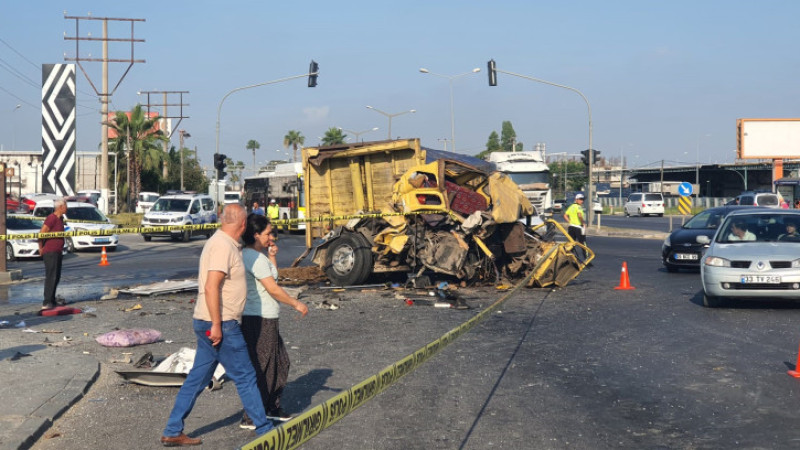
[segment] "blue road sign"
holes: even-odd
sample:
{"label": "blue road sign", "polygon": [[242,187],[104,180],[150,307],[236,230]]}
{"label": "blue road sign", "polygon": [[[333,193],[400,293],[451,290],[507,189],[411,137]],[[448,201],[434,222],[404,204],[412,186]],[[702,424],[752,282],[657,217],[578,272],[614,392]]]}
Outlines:
{"label": "blue road sign", "polygon": [[693,192],[693,187],[691,183],[687,182],[683,182],[678,186],[678,191],[680,195],[685,197],[687,196],[691,196]]}

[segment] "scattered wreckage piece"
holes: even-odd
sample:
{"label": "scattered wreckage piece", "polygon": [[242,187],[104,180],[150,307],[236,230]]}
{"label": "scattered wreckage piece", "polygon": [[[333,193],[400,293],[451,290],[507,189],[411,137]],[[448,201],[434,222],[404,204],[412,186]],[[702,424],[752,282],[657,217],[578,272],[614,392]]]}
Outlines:
{"label": "scattered wreckage piece", "polygon": [[[418,139],[412,139],[304,149],[305,189],[307,193],[307,217],[331,218],[326,221],[309,223],[306,229],[306,242],[309,249],[314,239],[321,238],[313,249],[312,261],[323,269],[333,284],[343,286],[363,284],[373,274],[405,272],[412,281],[427,271],[455,278],[464,282],[506,284],[522,280],[531,274],[530,287],[563,286],[576,277],[591,260],[593,253],[584,245],[574,242],[560,225],[551,220],[540,221],[532,205],[519,188],[508,176],[495,170],[490,163],[461,155],[428,149],[420,146]],[[539,224],[531,228],[520,221],[524,218],[529,225],[533,216]],[[556,241],[555,236],[563,233],[566,243]]]}
{"label": "scattered wreckage piece", "polygon": [[172,280],[164,280],[166,281],[139,286],[132,288],[119,290],[119,293],[144,296],[167,294],[186,291],[197,291],[198,287],[197,280],[184,280],[180,281]]}
{"label": "scattered wreckage piece", "polygon": [[[116,372],[126,380],[138,384],[149,386],[157,386],[164,387],[173,386],[177,387],[182,386],[194,361],[196,350],[182,346],[179,351],[172,354],[162,361],[151,370],[117,370]],[[211,384],[208,388],[212,390],[220,389],[225,371],[220,363],[215,370]],[[138,365],[144,357],[136,364]]]}

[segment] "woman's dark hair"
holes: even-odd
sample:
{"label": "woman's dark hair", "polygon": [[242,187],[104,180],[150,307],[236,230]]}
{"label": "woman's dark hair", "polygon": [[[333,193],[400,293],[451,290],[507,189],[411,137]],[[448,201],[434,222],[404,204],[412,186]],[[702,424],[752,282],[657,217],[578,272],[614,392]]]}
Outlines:
{"label": "woman's dark hair", "polygon": [[242,236],[242,239],[247,246],[252,245],[255,241],[255,234],[263,232],[270,223],[269,219],[262,215],[252,213],[248,215],[246,222],[246,228]]}

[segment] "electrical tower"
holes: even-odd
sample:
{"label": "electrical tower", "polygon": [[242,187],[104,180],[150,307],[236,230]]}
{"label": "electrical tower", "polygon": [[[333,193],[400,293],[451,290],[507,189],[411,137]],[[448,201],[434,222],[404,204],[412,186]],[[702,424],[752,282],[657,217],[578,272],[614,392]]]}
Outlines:
{"label": "electrical tower", "polygon": [[[103,205],[104,213],[108,213],[108,201],[109,197],[108,180],[108,108],[109,100],[131,68],[136,63],[144,63],[145,59],[135,59],[134,50],[135,42],[144,43],[144,39],[136,39],[134,33],[134,26],[136,22],[144,22],[146,19],[134,19],[120,18],[67,16],[65,11],[65,20],[75,20],[75,37],[65,35],[64,40],[75,41],[75,57],[67,57],[65,52],[65,61],[75,61],[99,98],[101,105],[101,150],[100,183],[101,196],[106,200]],[[130,57],[126,59],[113,59],[108,56],[108,42],[130,42]],[[102,88],[98,90],[81,62],[102,62]],[[108,63],[128,63],[128,66],[112,90],[108,89]],[[80,23],[87,20],[102,21],[102,37],[80,36]],[[108,36],[108,21],[115,22],[130,22],[130,37],[112,38]],[[92,58],[90,52],[87,57],[82,57],[80,51],[80,41],[102,42],[102,58]]]}
{"label": "electrical tower", "polygon": [[[189,116],[184,116],[183,107],[190,105],[183,102],[183,94],[188,94],[190,91],[139,91],[138,94],[145,94],[147,98],[146,108],[149,117],[151,107],[161,107],[163,112],[161,115],[162,123],[161,129],[167,136],[170,139],[175,130],[179,128],[180,122],[185,118],[189,118]],[[150,94],[163,94],[163,103],[151,103]],[[168,106],[179,106],[179,113],[177,116],[168,114]],[[168,94],[175,94],[179,95],[179,103],[168,103]],[[168,161],[165,157],[162,169],[162,174],[165,179],[168,175]],[[178,119],[177,123],[167,130],[167,119]],[[168,154],[168,141],[163,141],[163,151]]]}

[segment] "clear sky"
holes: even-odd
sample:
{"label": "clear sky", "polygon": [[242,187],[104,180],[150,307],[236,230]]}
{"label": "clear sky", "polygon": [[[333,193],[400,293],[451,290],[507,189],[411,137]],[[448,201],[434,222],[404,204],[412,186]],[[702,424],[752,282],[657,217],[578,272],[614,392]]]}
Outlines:
{"label": "clear sky", "polygon": [[[233,93],[222,106],[220,151],[251,166],[254,158],[245,145],[252,138],[261,144],[256,161],[285,158],[282,140],[288,130],[301,130],[307,146],[316,144],[330,126],[359,132],[379,126],[379,130],[362,134],[363,140],[387,138],[388,118],[364,106],[369,105],[391,114],[414,109],[418,112],[392,118],[392,136],[420,137],[424,146],[442,149],[450,135],[450,82],[445,78],[419,73],[420,66],[442,75],[459,75],[480,67],[481,71],[452,80],[457,152],[474,155],[484,149],[489,134],[508,119],[526,150],[544,142],[548,153],[577,153],[588,147],[588,107],[576,92],[499,73],[497,88],[488,86],[486,63],[493,58],[500,69],[575,88],[584,94],[591,105],[594,147],[609,157],[625,156],[629,166],[638,167],[660,162],[733,162],[736,145],[736,118],[800,118],[799,2],[795,1],[560,1],[296,1],[183,1],[145,2],[1,0],[0,13],[0,145],[7,150],[37,151],[41,149],[41,63],[64,63],[64,55],[75,57],[75,45],[63,35],[75,36],[75,20],[64,20],[65,7],[67,15],[147,19],[135,25],[135,36],[146,41],[135,45],[135,57],[147,60],[132,67],[112,98],[112,109],[125,110],[147,99],[136,91],[157,90],[188,91],[181,128],[191,134],[186,146],[197,147],[202,164],[212,166],[218,105],[226,93],[235,88],[306,73],[312,57],[320,64],[318,88],[307,88],[305,78]],[[78,69],[78,151],[97,151],[100,139],[99,104],[84,74]],[[81,21],[81,35],[101,36],[100,21]],[[131,49],[127,44],[111,44],[110,58],[129,58]],[[100,57],[101,49],[98,43],[81,43],[81,57]],[[101,70],[99,63],[84,63],[91,80],[100,87]],[[111,22],[110,37],[129,37],[131,28]],[[117,84],[127,64],[111,64],[110,84]]]}

